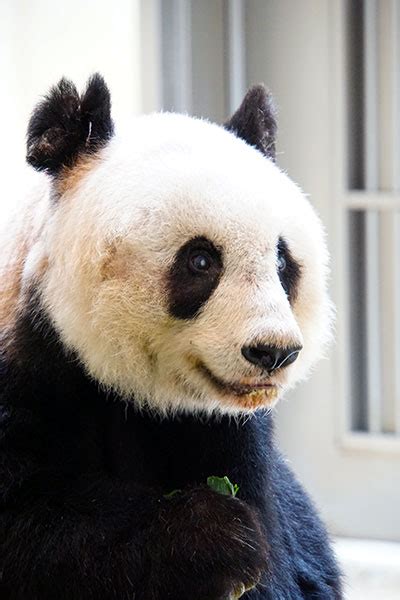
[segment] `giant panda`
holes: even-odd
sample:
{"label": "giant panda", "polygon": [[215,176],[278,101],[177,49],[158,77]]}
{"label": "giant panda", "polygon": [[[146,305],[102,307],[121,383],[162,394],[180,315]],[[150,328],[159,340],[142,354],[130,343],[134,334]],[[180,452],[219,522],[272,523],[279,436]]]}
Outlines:
{"label": "giant panda", "polygon": [[[5,600],[230,600],[330,600],[342,598],[341,577],[323,524],[274,442],[273,407],[282,394],[310,372],[330,336],[332,308],[326,291],[327,253],[322,225],[302,191],[275,164],[276,121],[271,97],[262,85],[251,88],[235,114],[222,126],[184,115],[164,113],[138,117],[119,131],[111,120],[109,91],[101,75],[95,74],[81,95],[70,81],[62,79],[34,109],[27,131],[27,162],[38,172],[28,198],[2,240],[0,294],[0,599]],[[206,483],[209,477],[226,477],[240,488],[237,494],[221,493]]]}

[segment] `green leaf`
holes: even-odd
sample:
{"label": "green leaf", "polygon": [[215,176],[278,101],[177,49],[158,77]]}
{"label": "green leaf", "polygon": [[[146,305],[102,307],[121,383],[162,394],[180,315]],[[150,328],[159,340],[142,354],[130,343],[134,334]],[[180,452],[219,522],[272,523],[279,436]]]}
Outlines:
{"label": "green leaf", "polygon": [[207,485],[214,491],[223,495],[230,495],[235,497],[240,487],[236,484],[232,484],[227,476],[221,477],[215,476],[211,476],[207,478]]}

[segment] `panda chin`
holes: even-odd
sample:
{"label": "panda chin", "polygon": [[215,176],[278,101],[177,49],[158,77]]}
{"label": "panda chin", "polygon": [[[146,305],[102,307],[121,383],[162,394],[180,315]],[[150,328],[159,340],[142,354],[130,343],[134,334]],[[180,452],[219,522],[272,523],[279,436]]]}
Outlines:
{"label": "panda chin", "polygon": [[202,375],[206,377],[208,382],[212,384],[213,388],[217,390],[222,399],[223,403],[231,406],[238,407],[244,410],[254,410],[261,407],[269,408],[274,404],[278,396],[279,386],[271,382],[255,383],[251,384],[243,383],[229,383],[225,382],[213,374],[211,370],[202,363],[198,367]]}

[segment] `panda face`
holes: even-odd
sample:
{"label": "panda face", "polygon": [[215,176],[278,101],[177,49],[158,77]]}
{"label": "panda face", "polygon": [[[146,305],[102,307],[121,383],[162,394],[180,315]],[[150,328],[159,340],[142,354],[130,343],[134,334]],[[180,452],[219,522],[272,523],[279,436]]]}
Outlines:
{"label": "panda face", "polygon": [[328,338],[332,311],[326,291],[327,258],[323,229],[308,200],[273,162],[276,126],[269,97],[261,86],[252,88],[225,128],[181,115],[163,114],[140,117],[115,134],[110,114],[110,96],[102,77],[94,75],[81,97],[72,83],[62,79],[33,113],[28,130],[28,163],[52,176],[47,195],[39,200],[45,214],[24,264],[22,289],[29,290],[32,277],[40,291],[42,303],[65,347],[77,355],[89,375],[102,385],[141,407],[163,414],[181,412],[240,414],[271,406],[292,385],[307,374]]}
{"label": "panda face", "polygon": [[305,375],[320,353],[329,331],[330,307],[325,288],[326,256],[324,237],[320,222],[303,194],[272,162],[242,140],[214,124],[180,115],[165,114],[142,117],[116,136],[94,156],[83,157],[55,185],[51,211],[39,243],[48,268],[42,281],[42,300],[64,344],[78,354],[89,374],[104,386],[122,394],[124,398],[163,413],[174,411],[239,413],[273,405],[283,392]]}

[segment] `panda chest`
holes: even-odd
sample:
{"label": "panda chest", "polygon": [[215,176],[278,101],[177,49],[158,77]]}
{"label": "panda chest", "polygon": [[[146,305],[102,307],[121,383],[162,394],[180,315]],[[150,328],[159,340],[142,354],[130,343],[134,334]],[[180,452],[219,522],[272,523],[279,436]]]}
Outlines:
{"label": "panda chest", "polygon": [[204,483],[209,475],[229,475],[234,478],[239,478],[241,471],[248,473],[248,464],[246,469],[243,451],[248,445],[245,440],[237,440],[238,430],[231,431],[229,422],[201,422],[192,417],[183,417],[178,420],[163,420],[147,416],[117,403],[112,403],[108,408],[106,419],[105,452],[107,467],[113,476],[126,480],[130,480],[157,488],[165,492],[188,485]]}

